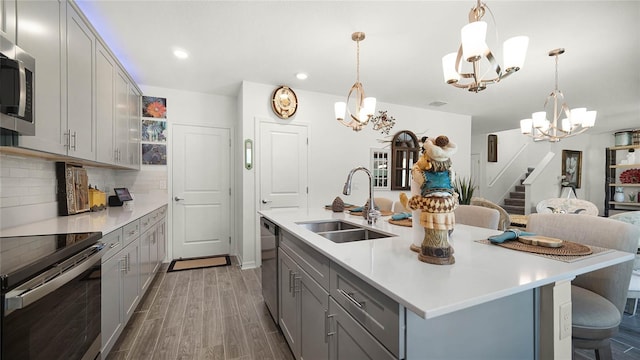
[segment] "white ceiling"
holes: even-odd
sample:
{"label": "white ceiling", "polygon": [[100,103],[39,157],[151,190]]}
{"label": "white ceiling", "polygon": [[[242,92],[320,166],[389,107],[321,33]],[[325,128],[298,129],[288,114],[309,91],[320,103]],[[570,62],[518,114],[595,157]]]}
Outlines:
{"label": "white ceiling", "polygon": [[[442,56],[459,48],[459,29],[467,23],[467,14],[476,1],[190,1],[162,1],[75,0],[110,47],[139,84],[232,96],[237,94],[242,80],[268,84],[285,84],[293,88],[345,96],[355,80],[356,60],[356,44],[351,39],[351,32],[364,31],[367,37],[361,44],[361,80],[367,93],[382,102],[427,108],[432,101],[443,101],[448,104],[435,109],[442,111],[473,115],[473,133],[484,133],[516,128],[519,120],[542,108],[546,97],[554,87],[554,60],[546,54],[552,49],[562,47],[566,49],[559,62],[559,85],[569,106],[598,110],[595,132],[609,132],[619,129],[640,127],[640,1],[486,1],[495,16],[496,28],[489,21],[488,44],[501,63],[501,42],[511,36],[526,35],[531,38],[523,70],[476,94],[444,84],[441,66]],[[178,60],[171,53],[177,46],[191,53],[188,60]],[[306,81],[296,80],[295,74],[302,71],[310,74]],[[497,27],[499,38],[498,42],[494,33]]]}

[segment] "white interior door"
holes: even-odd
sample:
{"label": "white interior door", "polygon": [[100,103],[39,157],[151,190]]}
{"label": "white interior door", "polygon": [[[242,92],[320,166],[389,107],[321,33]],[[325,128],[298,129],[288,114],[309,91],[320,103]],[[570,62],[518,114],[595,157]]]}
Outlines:
{"label": "white interior door", "polygon": [[230,129],[182,125],[174,125],[172,133],[172,168],[173,252],[174,258],[186,258],[225,254],[229,254],[230,244],[230,146]]}
{"label": "white interior door", "polygon": [[308,155],[307,127],[303,125],[287,125],[264,122],[260,122],[259,158],[260,176],[260,208],[264,210],[275,208],[307,208],[307,197],[308,175],[307,171]]}

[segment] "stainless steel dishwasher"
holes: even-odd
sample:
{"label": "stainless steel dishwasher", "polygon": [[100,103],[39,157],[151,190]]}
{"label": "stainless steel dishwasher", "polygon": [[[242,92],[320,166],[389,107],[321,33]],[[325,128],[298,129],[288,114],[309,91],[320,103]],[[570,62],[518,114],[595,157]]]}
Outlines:
{"label": "stainless steel dishwasher", "polygon": [[273,223],[262,216],[260,220],[261,250],[262,265],[261,266],[262,290],[264,301],[275,323],[278,324],[278,254],[279,228]]}

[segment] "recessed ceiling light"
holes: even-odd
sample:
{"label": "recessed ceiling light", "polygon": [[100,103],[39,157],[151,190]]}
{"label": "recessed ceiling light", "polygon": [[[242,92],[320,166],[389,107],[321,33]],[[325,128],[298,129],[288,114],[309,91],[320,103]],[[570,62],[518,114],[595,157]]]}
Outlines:
{"label": "recessed ceiling light", "polygon": [[185,59],[189,57],[189,55],[186,51],[179,49],[175,49],[173,53],[178,59]]}
{"label": "recessed ceiling light", "polygon": [[427,105],[434,107],[439,107],[447,104],[447,102],[438,100],[434,101],[433,101]]}
{"label": "recessed ceiling light", "polygon": [[296,76],[296,78],[300,80],[304,80],[308,78],[308,75],[305,73],[297,73]]}

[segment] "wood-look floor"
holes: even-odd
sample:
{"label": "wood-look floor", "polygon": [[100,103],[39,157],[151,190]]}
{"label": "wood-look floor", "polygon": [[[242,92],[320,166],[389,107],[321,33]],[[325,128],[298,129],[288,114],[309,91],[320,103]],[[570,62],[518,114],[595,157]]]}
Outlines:
{"label": "wood-look floor", "polygon": [[232,258],[232,266],[165,273],[166,269],[158,273],[147,293],[108,356],[107,360],[124,359],[217,359],[221,360],[238,359],[244,360],[263,359],[293,359],[285,340],[275,326],[264,303],[261,292],[260,269],[240,270],[236,258]]}
{"label": "wood-look floor", "polygon": [[[106,360],[127,359],[208,359],[227,360],[231,359],[252,360],[264,359],[294,360],[284,339],[275,326],[264,304],[261,292],[261,269],[240,270],[236,258],[232,257],[232,266],[166,273],[166,266],[160,271]],[[635,316],[625,315],[619,333],[612,341],[613,360],[640,360],[640,311]],[[596,359],[593,351],[577,350],[576,360]]]}

